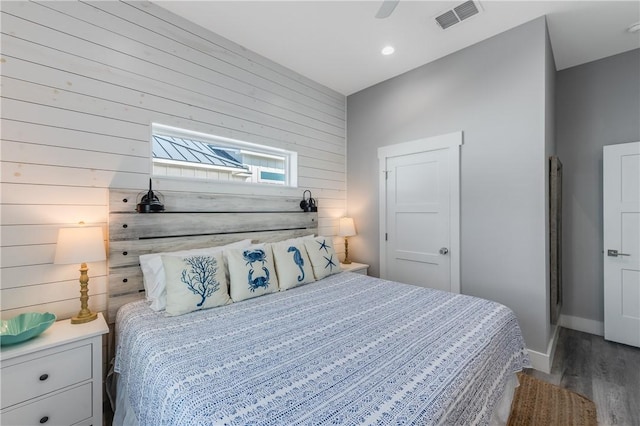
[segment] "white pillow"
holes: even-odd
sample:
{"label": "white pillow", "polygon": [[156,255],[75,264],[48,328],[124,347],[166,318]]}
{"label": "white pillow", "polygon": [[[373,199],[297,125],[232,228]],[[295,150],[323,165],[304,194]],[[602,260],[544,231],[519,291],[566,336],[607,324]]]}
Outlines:
{"label": "white pillow", "polygon": [[144,286],[147,300],[151,302],[150,306],[152,310],[159,311],[165,309],[166,301],[166,282],[161,255],[180,256],[198,254],[212,254],[223,251],[228,248],[247,247],[251,245],[251,240],[247,239],[222,246],[213,247],[172,252],[154,253],[140,256],[139,259],[143,275]]}
{"label": "white pillow", "polygon": [[233,301],[236,302],[247,299],[278,291],[278,280],[273,260],[271,245],[259,244],[246,248],[232,249],[224,251],[227,259],[230,277],[230,295]]}
{"label": "white pillow", "polygon": [[301,284],[309,283],[314,281],[313,269],[302,238],[298,241],[294,240],[290,242],[286,241],[273,244],[272,247],[280,290],[283,291]]}
{"label": "white pillow", "polygon": [[166,277],[166,315],[171,316],[181,315],[197,310],[210,308],[227,304],[231,302],[228,293],[223,254],[219,252],[214,254],[197,254],[182,256],[161,256]]}
{"label": "white pillow", "polygon": [[337,256],[333,247],[332,238],[319,236],[313,239],[305,239],[304,242],[306,248],[312,265],[315,278],[317,280],[341,271],[340,264]]}
{"label": "white pillow", "polygon": [[278,243],[296,243],[301,242],[306,239],[310,239],[314,238],[314,234],[309,234],[311,235],[305,235],[305,236],[288,239],[277,242]]}

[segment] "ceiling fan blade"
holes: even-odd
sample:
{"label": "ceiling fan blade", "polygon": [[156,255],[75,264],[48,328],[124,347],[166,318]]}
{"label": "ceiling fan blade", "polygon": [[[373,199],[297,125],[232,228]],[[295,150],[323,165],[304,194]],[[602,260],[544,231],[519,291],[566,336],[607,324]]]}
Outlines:
{"label": "ceiling fan blade", "polygon": [[399,1],[400,0],[383,0],[382,4],[380,8],[376,14],[375,17],[379,19],[383,19],[389,17],[392,13],[396,7]]}

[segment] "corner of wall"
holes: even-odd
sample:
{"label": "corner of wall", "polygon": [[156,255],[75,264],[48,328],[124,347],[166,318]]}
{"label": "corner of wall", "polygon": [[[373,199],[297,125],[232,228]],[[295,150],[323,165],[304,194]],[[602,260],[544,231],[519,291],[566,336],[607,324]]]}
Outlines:
{"label": "corner of wall", "polygon": [[552,326],[551,338],[548,344],[547,350],[544,353],[532,350],[527,348],[533,368],[546,374],[550,374],[555,354],[558,338],[560,326]]}

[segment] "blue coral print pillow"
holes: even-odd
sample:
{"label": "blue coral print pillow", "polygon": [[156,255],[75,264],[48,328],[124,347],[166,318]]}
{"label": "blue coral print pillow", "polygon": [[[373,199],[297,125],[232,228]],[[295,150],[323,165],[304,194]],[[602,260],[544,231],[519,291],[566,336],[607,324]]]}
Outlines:
{"label": "blue coral print pillow", "polygon": [[303,284],[312,282],[315,280],[312,266],[302,238],[297,240],[290,240],[277,243],[272,245],[279,285],[281,291]]}
{"label": "blue coral print pillow", "polygon": [[327,276],[337,273],[341,271],[340,264],[337,256],[333,247],[333,241],[331,237],[324,237],[320,236],[312,239],[305,239],[304,243],[312,265],[315,278],[318,280]]}
{"label": "blue coral print pillow", "polygon": [[162,261],[166,277],[166,315],[171,316],[180,315],[197,310],[215,307],[227,304],[231,302],[228,294],[224,260],[221,253],[215,254],[197,254],[181,256],[162,256]]}
{"label": "blue coral print pillow", "polygon": [[225,253],[227,257],[230,277],[230,296],[235,302],[279,291],[278,280],[274,264],[271,245],[260,244],[246,248],[227,250]]}

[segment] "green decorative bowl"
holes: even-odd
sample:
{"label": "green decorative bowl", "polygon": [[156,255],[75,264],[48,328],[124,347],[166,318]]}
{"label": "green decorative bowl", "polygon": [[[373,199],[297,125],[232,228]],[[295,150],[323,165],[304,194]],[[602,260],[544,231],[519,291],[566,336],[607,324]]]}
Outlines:
{"label": "green decorative bowl", "polygon": [[9,320],[0,320],[0,345],[5,346],[20,343],[35,337],[42,333],[56,321],[56,315],[52,313],[23,313]]}

